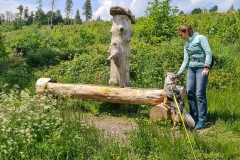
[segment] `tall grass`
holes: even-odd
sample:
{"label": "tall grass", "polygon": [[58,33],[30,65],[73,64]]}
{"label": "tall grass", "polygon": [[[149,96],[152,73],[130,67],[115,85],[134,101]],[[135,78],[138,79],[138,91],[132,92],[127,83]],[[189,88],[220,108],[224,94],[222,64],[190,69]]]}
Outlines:
{"label": "tall grass", "polygon": [[[17,85],[8,93],[2,92],[0,96],[0,143],[0,155],[1,159],[196,159],[213,159],[236,159],[240,156],[239,149],[240,149],[239,140],[240,135],[239,128],[239,120],[240,112],[238,109],[239,99],[231,96],[240,88],[230,89],[223,89],[220,94],[216,94],[216,90],[208,90],[209,108],[209,118],[208,123],[210,128],[200,132],[188,132],[191,141],[189,142],[183,129],[180,127],[173,131],[170,130],[172,124],[168,121],[158,121],[153,123],[145,118],[138,119],[138,129],[129,133],[129,143],[125,144],[117,143],[120,141],[113,138],[106,138],[102,132],[90,125],[88,117],[84,115],[78,100],[72,100],[65,97],[54,98],[49,95],[33,95],[27,90],[22,90]],[[191,150],[191,144],[194,150]]]}
{"label": "tall grass", "polygon": [[0,143],[1,141],[0,150],[0,159],[77,159],[93,159],[97,158],[101,159],[110,158],[116,156],[127,158],[127,150],[111,140],[105,140],[101,131],[95,128],[87,123],[88,118],[83,116],[80,109],[74,111],[71,105],[72,103],[55,99],[49,95],[31,95],[28,90],[19,90],[18,85],[8,93],[2,92],[0,96]]}

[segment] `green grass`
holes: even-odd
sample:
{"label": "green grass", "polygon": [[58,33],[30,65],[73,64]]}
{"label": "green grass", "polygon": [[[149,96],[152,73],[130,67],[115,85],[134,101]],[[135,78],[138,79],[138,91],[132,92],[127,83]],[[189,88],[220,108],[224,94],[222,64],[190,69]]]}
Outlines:
{"label": "green grass", "polygon": [[17,86],[8,93],[2,92],[0,104],[1,111],[0,118],[0,142],[1,140],[0,151],[1,159],[196,159],[213,159],[238,159],[240,146],[239,141],[240,134],[239,130],[240,126],[239,121],[240,113],[238,108],[239,99],[230,95],[235,94],[238,88],[233,90],[227,89],[222,89],[220,94],[216,94],[216,91],[208,91],[209,107],[209,121],[210,127],[204,131],[200,132],[198,131],[188,132],[193,150],[192,150],[188,139],[183,129],[179,127],[174,131],[170,131],[171,125],[169,121],[158,121],[153,123],[147,118],[134,118],[138,124],[138,129],[128,133],[129,137],[129,144],[124,144],[118,143],[117,139],[104,137],[104,133],[87,123],[88,116],[86,116],[81,108],[84,103],[79,103],[79,101],[66,98],[55,99],[49,95],[33,95],[27,90],[20,90]]}

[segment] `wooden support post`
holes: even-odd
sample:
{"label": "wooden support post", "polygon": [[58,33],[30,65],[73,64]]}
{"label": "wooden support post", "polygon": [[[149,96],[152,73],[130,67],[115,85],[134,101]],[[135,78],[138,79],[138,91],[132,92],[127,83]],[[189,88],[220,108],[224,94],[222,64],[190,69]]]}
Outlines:
{"label": "wooden support post", "polygon": [[171,113],[170,113],[171,111],[170,106],[167,105],[163,103],[162,103],[160,104],[159,104],[153,107],[150,112],[150,120],[153,121],[164,119],[167,120],[171,119]]}
{"label": "wooden support post", "polygon": [[[157,105],[152,108],[150,112],[150,117],[151,121],[162,120],[160,119],[170,120],[171,118],[171,107],[170,102],[167,97],[164,97],[163,103]],[[181,92],[181,97],[183,101],[185,100],[186,92],[184,87],[182,87],[178,86],[178,88]]]}

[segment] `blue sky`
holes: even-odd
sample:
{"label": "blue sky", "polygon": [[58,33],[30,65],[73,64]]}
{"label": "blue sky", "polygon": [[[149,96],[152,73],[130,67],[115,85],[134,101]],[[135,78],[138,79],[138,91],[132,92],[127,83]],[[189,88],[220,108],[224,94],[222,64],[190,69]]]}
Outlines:
{"label": "blue sky", "polygon": [[[93,15],[93,19],[96,19],[99,15],[102,19],[106,20],[110,20],[112,18],[110,14],[109,13],[109,9],[113,6],[119,6],[121,7],[130,9],[133,14],[136,17],[140,17],[145,15],[145,11],[148,5],[148,2],[154,0],[91,0]],[[218,11],[220,12],[224,12],[226,11],[233,5],[235,9],[236,9],[240,8],[240,0],[172,0],[171,2],[171,6],[178,6],[179,9],[183,11],[188,13],[192,11],[194,8],[209,9],[215,5],[219,6],[218,7]],[[12,11],[12,13],[16,13],[19,12],[17,9],[18,6],[21,5],[25,8],[25,7],[29,7],[29,11],[36,11],[36,7],[38,6],[36,0],[0,0],[0,13],[4,13],[7,11]],[[77,9],[82,13],[82,7],[84,4],[85,0],[73,0],[73,17],[75,14]],[[65,12],[65,8],[66,0],[57,0],[57,4],[54,10],[58,10],[57,9],[61,10],[61,13],[64,18],[66,14]],[[46,12],[51,10],[50,4],[51,0],[42,0],[43,4],[43,10]],[[82,14],[80,18],[84,19],[85,18]]]}

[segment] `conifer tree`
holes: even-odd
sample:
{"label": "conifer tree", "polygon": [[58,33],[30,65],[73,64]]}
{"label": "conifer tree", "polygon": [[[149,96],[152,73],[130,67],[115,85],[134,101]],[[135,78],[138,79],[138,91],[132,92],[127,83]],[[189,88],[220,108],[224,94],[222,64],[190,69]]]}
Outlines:
{"label": "conifer tree", "polygon": [[215,6],[211,8],[210,7],[209,12],[217,12],[218,10],[218,6],[216,5],[213,5]]}
{"label": "conifer tree", "polygon": [[2,23],[5,22],[5,17],[3,13],[0,13],[0,24],[4,24]]}
{"label": "conifer tree", "polygon": [[91,0],[86,0],[82,9],[83,9],[83,13],[81,13],[85,16],[86,20],[87,21],[91,20],[92,16],[92,11]]}
{"label": "conifer tree", "polygon": [[2,34],[1,35],[1,30],[0,32],[0,59],[3,59],[1,58],[7,57],[5,45],[4,47],[4,38]]}
{"label": "conifer tree", "polygon": [[53,30],[53,20],[54,12],[53,12],[55,5],[56,7],[57,0],[51,0],[51,27]]}
{"label": "conifer tree", "polygon": [[32,21],[32,19],[30,19],[34,17],[32,17],[30,18],[29,12],[29,8],[27,7],[25,7],[24,12],[23,18],[24,18],[26,26],[27,25],[31,25]]}
{"label": "conifer tree", "polygon": [[21,4],[17,9],[19,10],[20,20],[19,18],[20,24],[20,26],[18,27],[22,28],[22,18],[23,10],[23,6]]}
{"label": "conifer tree", "polygon": [[68,19],[68,25],[69,23],[69,19],[71,18],[69,18],[72,11],[73,3],[73,1],[71,0],[67,0],[66,2],[65,13],[66,11],[66,16]]}
{"label": "conifer tree", "polygon": [[35,21],[36,23],[41,25],[45,24],[45,17],[46,19],[45,14],[42,8],[42,0],[37,0],[37,3],[40,5],[37,7],[37,11],[35,13]]}
{"label": "conifer tree", "polygon": [[40,5],[36,8],[39,10],[42,10],[42,0],[37,0],[36,2]]}
{"label": "conifer tree", "polygon": [[232,4],[228,11],[229,12],[234,12],[235,10],[233,5]]}
{"label": "conifer tree", "polygon": [[55,20],[56,24],[58,24],[62,22],[63,22],[63,17],[62,19],[61,11],[60,10],[56,10],[55,15]]}
{"label": "conifer tree", "polygon": [[82,24],[82,21],[80,15],[79,10],[77,9],[74,21],[75,24]]}
{"label": "conifer tree", "polygon": [[101,17],[99,15],[97,18],[97,21],[101,21]]}
{"label": "conifer tree", "polygon": [[47,24],[46,17],[46,16],[43,10],[42,9],[38,9],[35,14],[35,23],[36,23],[40,25],[42,25]]}
{"label": "conifer tree", "polygon": [[27,20],[29,26],[30,25],[33,23],[34,19],[34,12],[32,11],[31,10],[30,15]]}
{"label": "conifer tree", "polygon": [[24,12],[24,16],[23,17],[26,22],[29,16],[29,11],[28,7],[25,7],[24,11],[22,12]]}

